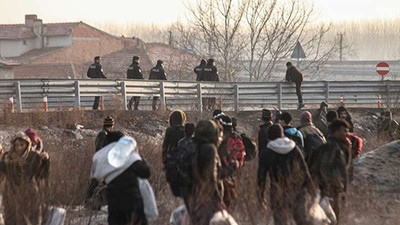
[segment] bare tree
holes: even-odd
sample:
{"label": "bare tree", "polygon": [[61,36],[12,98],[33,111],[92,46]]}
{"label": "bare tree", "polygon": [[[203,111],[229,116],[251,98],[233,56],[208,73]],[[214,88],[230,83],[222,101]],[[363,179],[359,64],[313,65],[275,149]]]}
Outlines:
{"label": "bare tree", "polygon": [[208,43],[208,55],[215,58],[222,63],[222,77],[225,80],[231,81],[235,79],[236,72],[235,65],[238,61],[246,44],[241,36],[241,32],[240,30],[246,9],[247,0],[226,0],[222,1],[204,0],[196,0],[196,2],[190,3],[187,6],[190,16],[188,16],[189,22],[198,33],[200,33],[199,37],[203,38],[203,43]]}

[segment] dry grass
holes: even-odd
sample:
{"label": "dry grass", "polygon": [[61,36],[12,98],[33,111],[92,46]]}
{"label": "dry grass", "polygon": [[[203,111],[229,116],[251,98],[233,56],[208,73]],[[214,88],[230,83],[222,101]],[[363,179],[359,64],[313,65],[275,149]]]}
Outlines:
{"label": "dry grass", "polygon": [[[157,112],[152,113],[146,112],[106,111],[91,112],[75,110],[66,112],[52,112],[48,113],[34,112],[23,114],[6,114],[0,119],[0,123],[13,127],[32,127],[37,128],[45,143],[45,150],[49,152],[51,157],[50,186],[49,200],[51,204],[66,206],[70,209],[83,204],[89,182],[89,175],[92,156],[94,152],[94,135],[84,135],[82,139],[78,140],[70,136],[69,129],[73,128],[75,124],[82,124],[86,129],[98,130],[101,126],[102,120],[107,114],[115,117],[117,124],[116,129],[124,130],[125,134],[131,135],[138,141],[141,153],[151,165],[152,169],[151,183],[155,192],[160,212],[160,218],[155,224],[163,225],[168,223],[171,211],[181,204],[181,200],[173,197],[165,180],[161,159],[161,139],[157,134],[167,126],[168,114]],[[359,182],[356,186],[352,186],[349,191],[348,200],[346,224],[400,224],[395,210],[400,208],[398,203],[387,195],[375,192]],[[271,220],[271,212],[263,210],[257,199],[256,190],[256,183],[257,159],[248,163],[237,175],[237,186],[239,197],[235,202],[231,212],[240,224],[254,225],[259,224],[269,224]],[[257,115],[245,113],[237,116],[239,120],[239,125],[246,126],[246,130],[251,136],[257,131],[257,126],[251,126],[250,121],[256,121]],[[66,224],[84,224],[80,222],[76,223],[76,218],[82,218],[87,215],[87,211],[79,211],[67,219]],[[194,113],[187,114],[188,121],[195,121],[209,117],[208,113],[201,115]],[[394,199],[399,199],[399,193],[394,193]],[[47,129],[39,129],[44,126],[50,127]]]}

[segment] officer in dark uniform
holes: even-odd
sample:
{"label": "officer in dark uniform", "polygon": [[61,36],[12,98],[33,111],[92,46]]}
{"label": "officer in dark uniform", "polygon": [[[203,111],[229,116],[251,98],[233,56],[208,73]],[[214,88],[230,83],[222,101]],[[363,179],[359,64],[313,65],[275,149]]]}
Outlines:
{"label": "officer in dark uniform", "polygon": [[196,77],[196,81],[200,81],[203,70],[203,69],[206,65],[206,60],[202,59],[200,65],[196,67],[195,66],[194,72],[197,76]]}
{"label": "officer in dark uniform", "polygon": [[301,89],[302,84],[303,80],[303,76],[301,72],[295,67],[293,66],[291,62],[287,62],[286,66],[287,66],[286,76],[285,78],[287,82],[292,83],[292,82],[295,83],[296,87],[296,93],[298,97],[299,105],[298,104],[298,109],[301,109],[305,106],[303,101]]}
{"label": "officer in dark uniform", "polygon": [[[140,58],[137,56],[135,56],[134,55],[132,64],[128,67],[127,72],[127,79],[131,79],[142,80],[144,79],[142,74],[141,69],[139,65],[140,61]],[[134,110],[138,110],[138,108],[140,100],[140,96],[132,96],[130,100],[128,106],[129,110],[132,110],[132,106],[134,102]]]}
{"label": "officer in dark uniform", "polygon": [[[215,65],[215,63],[214,59],[210,59],[207,61],[207,65],[204,67],[201,75],[199,81],[208,81],[219,82],[219,77],[217,69]],[[203,103],[203,108],[204,106],[206,110],[214,110],[215,108],[216,100],[215,96],[214,98],[204,98],[202,99]]]}
{"label": "officer in dark uniform", "polygon": [[[162,60],[158,60],[157,63],[157,65],[151,69],[150,73],[149,80],[167,80],[165,70],[164,72],[163,64],[162,66],[163,62]],[[153,99],[152,105],[152,109],[155,110],[157,109],[157,102],[159,99],[159,97],[154,96]]]}
{"label": "officer in dark uniform", "polygon": [[[102,69],[101,62],[102,60],[100,56],[96,56],[94,59],[94,63],[89,66],[87,73],[87,77],[88,77],[91,79],[106,79]],[[100,96],[96,96],[95,99],[93,107],[93,110],[98,110],[100,100]]]}

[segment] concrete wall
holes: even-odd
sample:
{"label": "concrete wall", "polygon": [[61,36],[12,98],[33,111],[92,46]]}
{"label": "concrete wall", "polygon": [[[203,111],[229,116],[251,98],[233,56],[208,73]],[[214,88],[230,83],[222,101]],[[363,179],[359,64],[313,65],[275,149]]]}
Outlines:
{"label": "concrete wall", "polygon": [[[23,40],[1,40],[0,43],[0,56],[3,57],[16,57],[36,48],[37,48],[38,44],[36,39],[27,39]],[[25,42],[27,44],[24,44],[24,40]]]}
{"label": "concrete wall", "polygon": [[13,68],[11,67],[0,67],[0,79],[13,79],[14,77]]}
{"label": "concrete wall", "polygon": [[68,35],[70,36],[57,36],[45,37],[45,47],[64,47],[72,45],[72,35]]}

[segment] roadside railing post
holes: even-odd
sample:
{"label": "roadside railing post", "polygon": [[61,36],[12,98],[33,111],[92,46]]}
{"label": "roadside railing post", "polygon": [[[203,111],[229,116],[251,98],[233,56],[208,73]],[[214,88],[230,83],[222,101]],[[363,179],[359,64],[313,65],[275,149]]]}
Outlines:
{"label": "roadside railing post", "polygon": [[279,108],[277,109],[282,109],[282,83],[278,83],[277,86],[278,103],[277,107]]}
{"label": "roadside railing post", "polygon": [[201,114],[202,112],[203,107],[202,104],[202,89],[201,84],[199,81],[197,84],[197,104],[198,110]]}
{"label": "roadside railing post", "polygon": [[234,109],[235,113],[238,113],[239,111],[239,87],[236,83],[234,86]]}
{"label": "roadside railing post", "polygon": [[161,108],[160,106],[161,110],[166,110],[166,102],[165,95],[164,82],[160,82],[160,94]]}
{"label": "roadside railing post", "polygon": [[328,104],[329,103],[329,99],[330,95],[329,97],[330,93],[330,84],[327,80],[325,83],[325,100]]}
{"label": "roadside railing post", "polygon": [[17,104],[18,112],[22,112],[22,101],[21,90],[20,81],[16,81],[15,84],[15,92]]}
{"label": "roadside railing post", "polygon": [[80,109],[81,105],[80,89],[80,80],[79,82],[78,80],[74,82],[75,99],[75,104],[78,109]]}
{"label": "roadside railing post", "polygon": [[122,98],[123,108],[124,110],[128,110],[127,92],[126,91],[126,82],[124,81],[120,83],[121,87],[122,96],[123,100]]}

